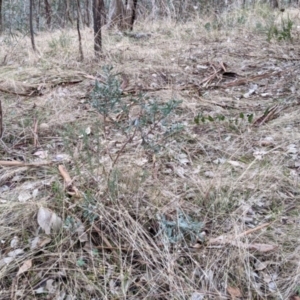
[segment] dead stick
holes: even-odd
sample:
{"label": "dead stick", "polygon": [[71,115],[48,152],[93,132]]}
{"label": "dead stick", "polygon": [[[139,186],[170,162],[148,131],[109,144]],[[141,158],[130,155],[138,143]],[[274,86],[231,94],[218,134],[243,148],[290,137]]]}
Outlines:
{"label": "dead stick", "polygon": [[261,225],[256,227],[257,228],[250,229],[239,234],[235,236],[234,235],[230,235],[226,236],[227,235],[222,235],[216,238],[213,238],[208,241],[208,245],[217,244],[223,244],[232,243],[232,240],[242,237],[259,230],[270,225],[270,223],[266,223]]}

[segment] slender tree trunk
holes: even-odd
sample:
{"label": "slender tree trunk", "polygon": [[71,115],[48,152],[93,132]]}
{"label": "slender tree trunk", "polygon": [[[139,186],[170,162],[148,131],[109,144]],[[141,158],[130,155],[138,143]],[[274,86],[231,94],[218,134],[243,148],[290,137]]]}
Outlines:
{"label": "slender tree trunk", "polygon": [[101,26],[101,15],[104,5],[103,0],[93,0],[93,9],[94,29],[94,47],[95,55],[96,57],[100,57],[100,54],[102,50],[102,45]]}
{"label": "slender tree trunk", "polygon": [[271,0],[271,7],[274,9],[279,7],[279,3],[278,0]]}
{"label": "slender tree trunk", "polygon": [[1,98],[0,101],[0,139],[2,138],[3,132],[3,118],[2,109]]}
{"label": "slender tree trunk", "polygon": [[2,11],[2,0],[0,0],[0,35],[3,31],[3,26]]}
{"label": "slender tree trunk", "polygon": [[130,24],[130,28],[131,32],[133,30],[133,26],[136,19],[136,12],[137,4],[138,0],[133,0],[132,15]]}
{"label": "slender tree trunk", "polygon": [[44,0],[45,7],[46,21],[47,26],[48,30],[51,28],[51,16],[52,18],[51,14],[52,16],[51,6],[49,2],[49,0]]}
{"label": "slender tree trunk", "polygon": [[30,14],[29,18],[30,28],[31,42],[33,50],[36,52],[36,49],[34,37],[33,22],[33,1],[35,0],[30,0]]}
{"label": "slender tree trunk", "polygon": [[41,0],[38,0],[38,3],[36,13],[36,30],[39,31],[40,29],[40,12],[41,4]]}
{"label": "slender tree trunk", "polygon": [[[113,26],[117,25],[118,28],[122,30],[124,29],[124,24],[126,28],[126,24],[125,24],[127,20],[126,17],[127,7],[124,7],[122,0],[111,0],[109,8],[108,19],[108,27],[110,30]],[[129,25],[130,20],[128,20],[127,25]]]}
{"label": "slender tree trunk", "polygon": [[60,0],[58,0],[57,7],[57,12],[58,20],[57,18],[58,24],[59,26],[63,28],[65,27],[65,3]]}
{"label": "slender tree trunk", "polygon": [[87,27],[90,27],[90,0],[86,0],[85,7],[85,23]]}
{"label": "slender tree trunk", "polygon": [[107,16],[104,2],[105,1],[101,0],[102,4],[101,17],[101,25],[104,26],[107,22]]}
{"label": "slender tree trunk", "polygon": [[65,0],[66,2],[66,9],[65,13],[66,15],[66,19],[69,20],[72,25],[73,25],[73,21],[70,13],[70,0]]}
{"label": "slender tree trunk", "polygon": [[79,48],[80,60],[83,61],[84,59],[83,51],[82,47],[82,43],[80,29],[80,22],[81,18],[80,7],[80,0],[77,0],[77,30],[78,34]]}

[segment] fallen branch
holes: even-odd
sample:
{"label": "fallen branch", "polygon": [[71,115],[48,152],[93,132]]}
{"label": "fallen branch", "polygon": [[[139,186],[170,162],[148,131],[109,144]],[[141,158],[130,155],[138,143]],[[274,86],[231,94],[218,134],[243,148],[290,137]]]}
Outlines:
{"label": "fallen branch", "polygon": [[257,231],[261,229],[270,225],[270,223],[266,223],[252,229],[250,229],[237,235],[222,235],[216,238],[212,238],[207,242],[207,246],[218,245],[230,245],[250,250],[256,250],[260,252],[269,252],[274,250],[278,247],[274,245],[264,244],[255,243],[253,244],[247,244],[236,240],[240,238]]}
{"label": "fallen branch", "polygon": [[48,165],[52,164],[52,162],[46,161],[37,162],[29,163],[22,162],[16,161],[0,161],[0,166],[12,167],[13,166],[25,166],[34,167]]}
{"label": "fallen branch", "polygon": [[66,191],[67,189],[68,194],[73,196],[74,194],[76,197],[80,197],[81,196],[79,190],[73,185],[73,181],[70,176],[65,167],[63,166],[65,165],[59,165],[58,168],[60,173],[64,179],[65,187]]}

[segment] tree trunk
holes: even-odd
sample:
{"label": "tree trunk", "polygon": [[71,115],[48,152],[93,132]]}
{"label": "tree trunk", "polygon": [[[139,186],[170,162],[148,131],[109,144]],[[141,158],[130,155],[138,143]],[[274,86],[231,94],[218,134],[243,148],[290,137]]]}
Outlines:
{"label": "tree trunk", "polygon": [[271,7],[274,9],[279,7],[279,3],[278,0],[271,0]]}
{"label": "tree trunk", "polygon": [[90,0],[86,0],[85,5],[85,23],[87,27],[90,27]]}
{"label": "tree trunk", "polygon": [[2,11],[2,0],[0,0],[0,35],[3,31],[3,26]]}
{"label": "tree trunk", "polygon": [[29,18],[30,28],[31,42],[33,50],[36,52],[36,49],[34,37],[33,22],[33,0],[30,0],[30,14]]}
{"label": "tree trunk", "polygon": [[94,31],[94,47],[95,55],[96,57],[100,57],[100,54],[102,50],[102,45],[101,26],[101,14],[104,7],[104,3],[103,0],[93,0],[93,11]]}
{"label": "tree trunk", "polygon": [[73,26],[73,20],[70,13],[70,0],[66,0],[66,7],[65,14],[65,18],[70,21],[70,22]]}
{"label": "tree trunk", "polygon": [[41,0],[38,0],[38,2],[36,14],[36,30],[39,31],[40,29],[40,12],[41,4]]}
{"label": "tree trunk", "polygon": [[111,0],[109,9],[108,24],[108,28],[110,29],[116,25],[119,29],[123,29],[124,24],[125,10],[122,0]]}
{"label": "tree trunk", "polygon": [[80,61],[83,61],[84,59],[83,51],[82,47],[82,43],[80,29],[81,12],[80,11],[80,0],[77,0],[77,29],[78,35],[79,47]]}
{"label": "tree trunk", "polygon": [[132,15],[130,24],[130,28],[131,32],[133,30],[133,26],[136,19],[136,12],[137,4],[138,0],[133,0]]}
{"label": "tree trunk", "polygon": [[47,28],[50,29],[51,27],[51,17],[52,13],[51,10],[51,6],[49,2],[49,0],[44,0],[45,8],[46,20]]}

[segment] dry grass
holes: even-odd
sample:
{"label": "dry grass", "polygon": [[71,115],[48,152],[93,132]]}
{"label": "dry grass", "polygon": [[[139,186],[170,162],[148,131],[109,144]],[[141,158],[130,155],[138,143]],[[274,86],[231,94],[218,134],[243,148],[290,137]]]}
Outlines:
{"label": "dry grass", "polygon": [[[93,59],[92,31],[82,31],[85,61],[79,62],[76,31],[39,33],[35,40],[40,54],[32,53],[29,39],[4,36],[1,41],[0,57],[4,61],[0,71],[0,84],[4,130],[1,142],[1,161],[17,160],[25,163],[18,166],[2,166],[0,170],[0,234],[1,238],[0,277],[0,299],[290,299],[300,297],[299,188],[299,60],[297,50],[299,41],[295,31],[293,43],[272,41],[268,44],[266,33],[257,33],[258,23],[268,29],[268,17],[273,14],[264,7],[255,11],[233,11],[217,19],[197,20],[184,24],[169,23],[139,24],[136,30],[151,33],[150,37],[140,39],[104,32],[104,57],[99,63]],[[159,151],[145,147],[138,133],[129,141],[121,129],[129,123],[128,116],[110,114],[106,120],[93,109],[89,98],[94,87],[94,78],[101,78],[103,65],[113,65],[115,71],[130,79],[121,98],[134,115],[132,101],[142,91],[140,101],[166,103],[171,99],[182,99],[181,105],[171,112],[171,124],[181,123],[184,129],[158,141]],[[195,223],[204,222],[197,240],[183,239],[172,244],[159,228],[168,221],[176,222],[172,237],[179,233],[179,218],[181,213]],[[37,224],[40,208],[47,208],[63,220],[59,230],[47,233]],[[274,119],[268,118],[264,124],[256,121],[275,104],[278,109]],[[62,163],[73,180],[68,188],[57,168]],[[269,251],[250,249],[252,244],[263,244],[269,246]],[[160,123],[151,134],[162,137],[164,128]],[[248,234],[242,233],[266,223],[270,225]],[[238,74],[235,78],[225,76],[223,69]],[[225,235],[223,242],[212,243],[212,239]],[[198,115],[207,118],[205,122],[194,123]],[[253,115],[253,123],[248,122],[247,115]]]}

